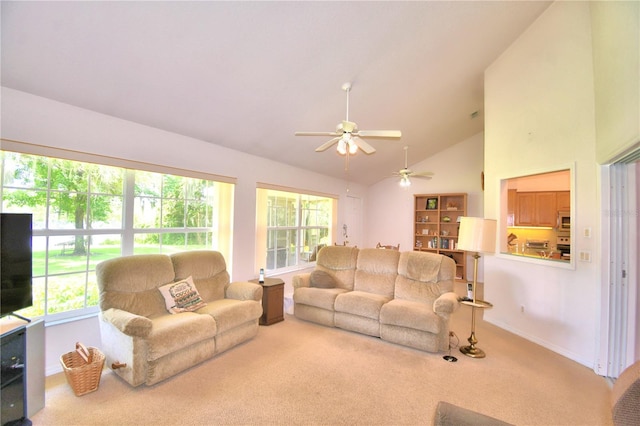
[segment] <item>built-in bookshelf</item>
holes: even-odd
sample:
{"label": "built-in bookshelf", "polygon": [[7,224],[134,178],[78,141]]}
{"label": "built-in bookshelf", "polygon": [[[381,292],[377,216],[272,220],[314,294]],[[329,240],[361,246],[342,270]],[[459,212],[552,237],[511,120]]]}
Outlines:
{"label": "built-in bookshelf", "polygon": [[465,252],[457,249],[459,225],[458,218],[467,215],[467,193],[450,193],[446,194],[414,194],[414,236],[413,251],[426,251],[445,255],[452,258],[456,263],[456,279],[462,281],[466,280],[466,271]]}

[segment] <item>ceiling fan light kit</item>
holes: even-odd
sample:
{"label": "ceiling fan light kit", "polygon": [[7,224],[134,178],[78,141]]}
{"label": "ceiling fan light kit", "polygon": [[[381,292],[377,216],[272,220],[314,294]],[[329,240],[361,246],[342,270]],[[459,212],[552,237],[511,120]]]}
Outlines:
{"label": "ceiling fan light kit", "polygon": [[295,136],[332,136],[333,138],[316,148],[315,152],[323,152],[332,146],[337,143],[337,152],[341,155],[353,155],[357,153],[358,149],[369,155],[377,150],[363,139],[370,137],[385,139],[399,139],[401,136],[401,131],[395,130],[359,130],[356,123],[349,121],[349,93],[351,89],[351,83],[343,83],[342,88],[347,94],[346,119],[337,125],[335,132],[295,132]]}

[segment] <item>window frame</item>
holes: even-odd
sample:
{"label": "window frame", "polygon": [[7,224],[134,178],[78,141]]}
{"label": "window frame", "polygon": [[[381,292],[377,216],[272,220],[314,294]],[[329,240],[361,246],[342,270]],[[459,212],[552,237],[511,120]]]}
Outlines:
{"label": "window frame", "polygon": [[[301,261],[300,247],[304,231],[311,230],[327,229],[327,244],[332,244],[336,240],[338,201],[338,195],[262,183],[258,183],[256,191],[256,261],[254,266],[256,275],[260,269],[264,269],[267,276],[273,276],[305,269],[314,266],[316,261]],[[269,232],[279,230],[297,230],[297,237],[295,255],[296,263],[285,267],[269,269],[267,264]],[[270,193],[275,191],[288,194],[297,199],[297,216],[295,225],[281,226],[271,226],[267,223],[269,214],[268,209],[268,201]],[[301,206],[304,197],[315,197],[327,199],[331,204],[330,220],[327,226],[320,225],[302,226],[301,219],[304,210]]]}
{"label": "window frame", "polygon": [[[210,232],[219,236],[215,245],[213,239],[209,242],[214,250],[220,250],[231,265],[232,227],[234,205],[233,200],[236,179],[218,175],[103,156],[37,145],[4,139],[2,139],[1,151],[11,153],[44,157],[54,160],[64,160],[115,167],[124,170],[122,195],[122,217],[120,227],[112,228],[90,228],[88,224],[82,229],[71,229],[49,228],[48,219],[45,228],[33,229],[33,238],[46,238],[46,250],[44,267],[48,268],[48,259],[54,248],[49,239],[61,236],[72,237],[79,235],[86,237],[105,235],[118,235],[120,239],[120,256],[130,255],[134,253],[134,244],[135,236],[145,233],[156,233],[160,234],[183,233],[187,239],[189,233]],[[134,228],[134,176],[137,171],[157,173],[161,174],[214,182],[216,193],[216,201],[213,205],[219,209],[212,212],[211,227],[189,227],[185,223],[183,227]],[[85,275],[85,288],[83,308],[75,309],[48,314],[47,299],[51,299],[45,285],[43,307],[45,314],[36,318],[43,318],[48,323],[84,318],[95,315],[99,310],[98,305],[86,306],[91,294],[86,290],[87,286],[95,284],[95,268],[88,252],[86,259],[86,267],[76,273]],[[65,273],[51,272],[46,269],[43,275],[34,276],[34,280],[51,277],[69,275]],[[1,202],[5,186],[4,175],[0,188]],[[47,184],[46,192],[54,190]],[[189,202],[189,197],[184,197],[185,204]],[[50,210],[49,200],[45,209]],[[87,194],[92,194],[90,189]]]}

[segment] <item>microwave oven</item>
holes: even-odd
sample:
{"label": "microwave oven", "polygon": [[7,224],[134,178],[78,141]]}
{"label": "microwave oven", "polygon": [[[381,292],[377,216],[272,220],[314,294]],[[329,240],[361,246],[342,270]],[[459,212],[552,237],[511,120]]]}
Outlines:
{"label": "microwave oven", "polygon": [[570,216],[570,212],[564,212],[562,211],[558,213],[558,223],[557,230],[559,231],[563,231],[570,232],[571,227],[570,220],[571,222]]}

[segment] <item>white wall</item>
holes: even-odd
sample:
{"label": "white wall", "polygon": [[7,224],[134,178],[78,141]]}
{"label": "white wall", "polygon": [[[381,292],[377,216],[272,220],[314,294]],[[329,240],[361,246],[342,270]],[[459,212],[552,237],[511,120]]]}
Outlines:
{"label": "white wall", "polygon": [[508,49],[485,72],[485,172],[486,176],[485,217],[499,218],[500,179],[542,171],[563,169],[570,165],[575,166],[575,214],[573,224],[574,257],[578,251],[589,250],[592,254],[594,262],[575,262],[575,269],[553,267],[548,261],[529,262],[498,255],[485,257],[485,295],[495,306],[484,314],[486,320],[547,347],[587,366],[594,367],[600,302],[600,290],[597,240],[581,237],[583,228],[591,227],[593,236],[599,235],[598,202],[598,169],[595,159],[594,83],[589,4],[585,2],[556,2]]}
{"label": "white wall", "polygon": [[[345,223],[346,207],[346,182],[344,181],[264,159],[191,138],[134,123],[3,87],[1,92],[2,122],[2,138],[60,148],[228,176],[237,178],[235,193],[232,265],[230,269],[233,280],[244,280],[256,277],[254,253],[255,237],[255,204],[256,182],[261,182],[339,195],[338,224]],[[80,322],[68,323],[47,327],[47,351],[46,366],[48,374],[60,370],[59,355],[74,349],[76,340],[99,348],[100,340],[97,320],[91,318]],[[349,194],[366,200],[366,187],[350,182]],[[338,239],[342,236],[340,228],[337,232]],[[290,287],[288,275],[284,282]]]}

